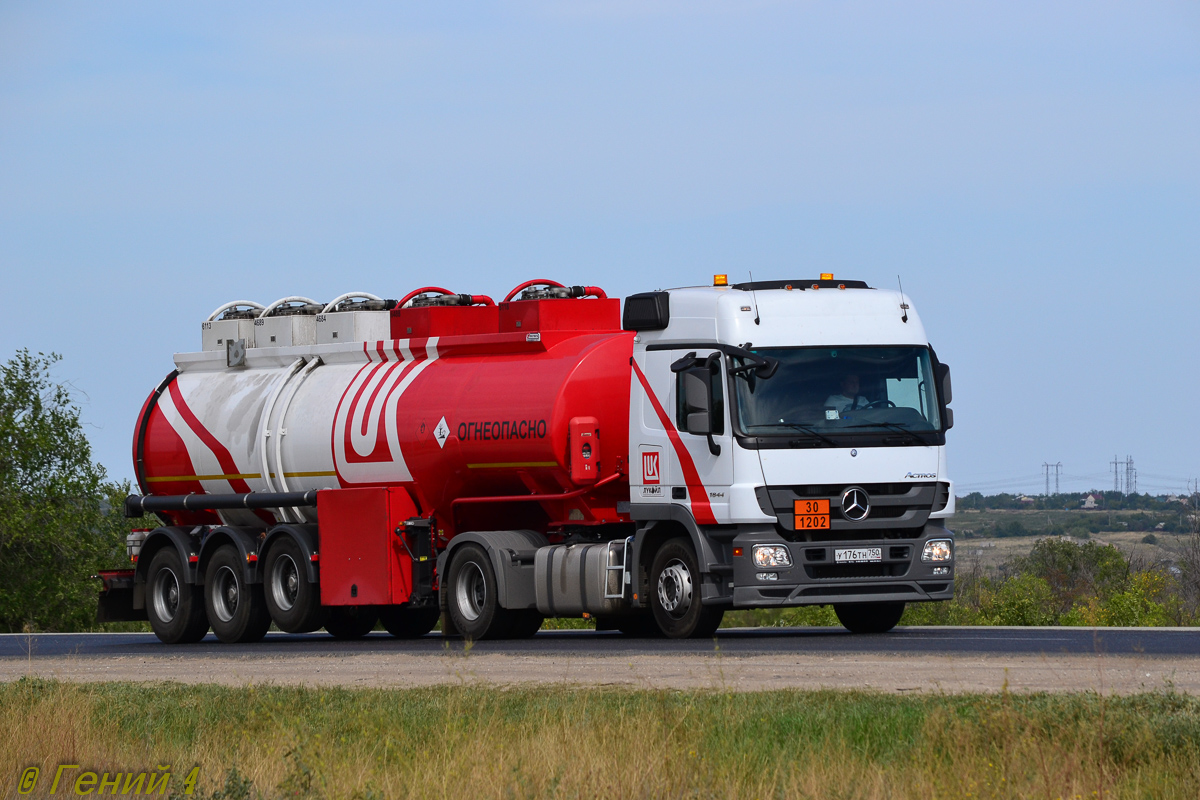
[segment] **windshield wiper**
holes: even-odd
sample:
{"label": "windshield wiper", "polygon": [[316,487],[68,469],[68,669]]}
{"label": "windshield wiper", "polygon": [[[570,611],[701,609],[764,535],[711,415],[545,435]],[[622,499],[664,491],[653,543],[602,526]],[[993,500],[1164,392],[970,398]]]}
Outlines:
{"label": "windshield wiper", "polygon": [[786,427],[795,429],[808,434],[831,446],[837,446],[838,442],[822,434],[810,426],[804,424],[798,423],[779,422],[768,425],[756,426],[754,427]]}
{"label": "windshield wiper", "polygon": [[882,427],[905,435],[914,441],[922,445],[928,444],[924,438],[915,432],[908,429],[904,424],[888,422],[876,422],[874,423],[867,423],[844,426],[847,428],[857,428]]}

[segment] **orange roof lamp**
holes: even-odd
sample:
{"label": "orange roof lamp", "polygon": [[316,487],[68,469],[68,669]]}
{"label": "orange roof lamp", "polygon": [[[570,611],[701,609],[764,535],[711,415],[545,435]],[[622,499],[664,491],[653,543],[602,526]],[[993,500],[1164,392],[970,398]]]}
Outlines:
{"label": "orange roof lamp", "polygon": [[833,273],[820,273],[820,280],[827,281],[831,281],[835,278]]}
{"label": "orange roof lamp", "polygon": [[728,286],[728,280],[727,275],[723,274],[719,274],[713,276],[713,286]]}

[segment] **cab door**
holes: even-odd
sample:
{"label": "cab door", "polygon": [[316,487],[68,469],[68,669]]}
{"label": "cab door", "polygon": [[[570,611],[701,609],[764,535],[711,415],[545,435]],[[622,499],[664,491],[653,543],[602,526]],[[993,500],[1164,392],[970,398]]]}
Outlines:
{"label": "cab door", "polygon": [[[684,449],[690,458],[700,485],[687,487],[693,511],[706,500],[715,522],[729,522],[729,491],[734,479],[733,461],[735,444],[732,436],[725,376],[725,356],[719,351],[697,350],[697,359],[703,363],[693,369],[706,369],[710,374],[707,388],[712,428],[711,434],[688,432],[688,411],[686,379],[687,370],[673,373],[671,398],[674,415],[673,421]],[[676,352],[676,359],[685,354]]]}
{"label": "cab door", "polygon": [[[726,400],[723,357],[717,352],[715,390],[714,421],[718,421],[712,434],[713,449],[708,436],[688,433],[680,373],[672,372],[671,365],[686,353],[679,351],[646,351],[639,348],[635,353],[633,368],[635,375],[631,385],[630,457],[631,461],[631,500],[634,504],[669,503],[687,506],[699,524],[713,524],[729,521],[729,488],[733,479],[733,444]],[[698,352],[701,359],[715,351]]]}

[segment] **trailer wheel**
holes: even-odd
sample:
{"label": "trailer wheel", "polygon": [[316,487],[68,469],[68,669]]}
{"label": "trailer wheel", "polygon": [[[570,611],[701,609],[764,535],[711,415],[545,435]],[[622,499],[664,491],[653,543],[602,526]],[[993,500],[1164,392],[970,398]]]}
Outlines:
{"label": "trailer wheel", "polygon": [[507,638],[518,639],[531,638],[539,631],[544,621],[545,617],[535,609],[526,609],[508,612],[512,615],[512,622]]}
{"label": "trailer wheel", "polygon": [[437,607],[421,608],[412,608],[404,606],[390,606],[380,609],[380,620],[385,628],[393,637],[407,639],[422,637],[433,629],[439,620],[440,612]]}
{"label": "trailer wheel", "polygon": [[447,581],[448,599],[448,612],[455,627],[461,635],[470,640],[493,639],[504,638],[508,635],[512,620],[511,614],[499,605],[496,578],[489,558],[483,549],[473,544],[467,544],[457,551],[451,564]]}
{"label": "trailer wheel", "polygon": [[213,555],[206,568],[204,593],[205,605],[213,631],[223,643],[246,643],[260,641],[269,629],[271,618],[266,605],[261,584],[246,584],[240,552],[232,545],[222,545]]}
{"label": "trailer wheel", "polygon": [[689,538],[679,537],[666,542],[655,555],[651,572],[651,606],[654,618],[663,634],[670,638],[704,638],[712,636],[719,626],[724,612],[724,608],[702,605],[700,595],[700,569]]}
{"label": "trailer wheel", "polygon": [[324,626],[326,631],[337,639],[346,640],[361,638],[373,630],[379,618],[377,609],[369,606],[340,606],[330,608]]}
{"label": "trailer wheel", "polygon": [[841,624],[853,633],[883,633],[889,631],[899,623],[905,609],[905,602],[872,602],[874,603],[834,604],[834,610]]}
{"label": "trailer wheel", "polygon": [[305,633],[317,630],[322,627],[326,610],[321,606],[319,584],[308,582],[304,566],[305,560],[301,548],[291,537],[284,535],[273,543],[264,562],[264,595],[270,617],[281,630],[291,633]]}
{"label": "trailer wheel", "polygon": [[147,571],[146,610],[152,630],[161,641],[168,644],[191,643],[200,641],[208,632],[208,621],[205,613],[203,593],[200,588],[185,582],[185,573],[182,561],[175,549],[169,546],[158,551],[153,558]]}

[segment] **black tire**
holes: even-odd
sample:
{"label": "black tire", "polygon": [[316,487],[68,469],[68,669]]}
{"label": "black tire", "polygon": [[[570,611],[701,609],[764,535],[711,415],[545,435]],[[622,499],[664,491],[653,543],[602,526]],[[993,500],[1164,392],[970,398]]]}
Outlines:
{"label": "black tire", "polygon": [[210,626],[219,639],[226,643],[246,643],[260,641],[265,635],[272,621],[263,596],[263,585],[246,583],[244,573],[244,563],[236,547],[227,544],[219,547],[208,562],[205,572],[204,598]]}
{"label": "black tire", "polygon": [[393,637],[405,639],[419,638],[433,630],[440,618],[440,610],[435,606],[431,607],[413,608],[405,606],[388,606],[380,609],[379,614],[380,620],[385,628]]}
{"label": "black tire", "polygon": [[147,572],[145,607],[152,630],[162,642],[169,644],[194,643],[204,638],[209,629],[202,588],[186,583],[186,573],[182,561],[174,547],[168,545],[154,555]]}
{"label": "black tire", "polygon": [[508,638],[515,639],[531,638],[539,631],[544,621],[545,617],[535,609],[509,611],[513,619],[508,634]]}
{"label": "black tire", "polygon": [[308,581],[303,550],[291,536],[283,535],[272,544],[264,562],[263,585],[264,598],[271,618],[281,630],[291,633],[305,633],[317,630],[323,626],[327,610],[321,606],[319,584]]}
{"label": "black tire", "polygon": [[841,624],[853,633],[885,633],[896,626],[900,620],[905,609],[905,602],[875,602],[871,603],[834,604],[834,610]]}
{"label": "black tire", "polygon": [[473,544],[466,544],[456,552],[450,567],[446,584],[448,613],[455,628],[465,638],[470,640],[499,639],[507,637],[512,623],[512,615],[499,605],[496,578],[489,558],[483,549]]}
{"label": "black tire", "polygon": [[700,595],[701,572],[689,538],[680,537],[666,542],[655,555],[651,572],[650,602],[654,619],[662,633],[669,638],[709,638],[715,633],[723,617],[724,608],[702,605]]}
{"label": "black tire", "polygon": [[614,627],[626,636],[634,638],[662,638],[663,634],[651,612],[645,612],[632,616],[618,618]]}
{"label": "black tire", "polygon": [[358,639],[363,637],[372,631],[379,619],[378,610],[372,606],[339,606],[329,608],[328,613],[324,626],[326,631],[337,639],[345,640]]}

